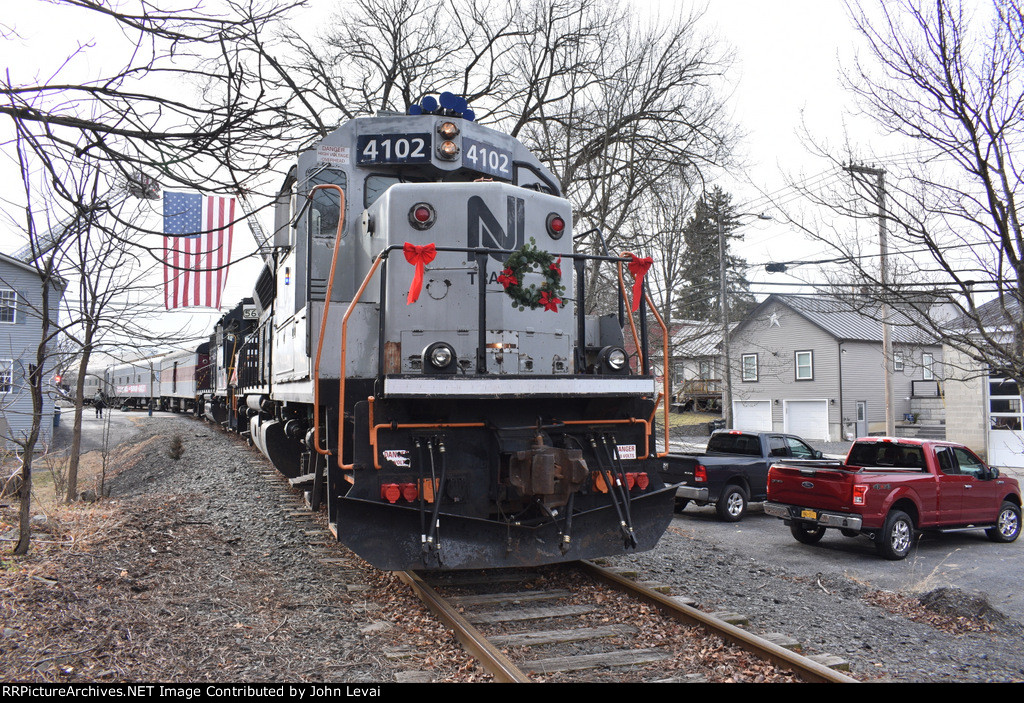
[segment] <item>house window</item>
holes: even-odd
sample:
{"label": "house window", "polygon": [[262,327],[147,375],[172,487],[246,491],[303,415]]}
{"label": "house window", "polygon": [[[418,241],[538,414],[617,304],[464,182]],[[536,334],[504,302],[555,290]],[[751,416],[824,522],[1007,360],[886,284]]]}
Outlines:
{"label": "house window", "polygon": [[702,380],[709,380],[714,378],[713,373],[713,363],[708,360],[700,360],[698,367],[698,378]]}
{"label": "house window", "polygon": [[813,380],[813,351],[797,351],[795,354],[796,380]]}
{"label": "house window", "polygon": [[0,323],[14,323],[16,319],[16,295],[15,291],[6,289],[0,289]]}
{"label": "house window", "polygon": [[742,354],[742,381],[747,382],[754,382],[758,381],[758,359],[757,354]]}
{"label": "house window", "polygon": [[932,354],[923,352],[922,357],[923,380],[934,380],[933,364],[934,360]]}
{"label": "house window", "polygon": [[893,358],[893,370],[896,372],[904,372],[904,358],[902,352],[895,352]]}
{"label": "house window", "polygon": [[0,360],[0,395],[9,394],[13,391],[13,360]]}

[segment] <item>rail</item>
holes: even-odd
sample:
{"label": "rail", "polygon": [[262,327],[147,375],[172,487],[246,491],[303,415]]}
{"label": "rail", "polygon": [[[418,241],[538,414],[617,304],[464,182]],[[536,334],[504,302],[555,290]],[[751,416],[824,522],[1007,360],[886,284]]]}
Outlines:
{"label": "rail", "polygon": [[[856,683],[857,680],[816,661],[762,638],[605,568],[588,561],[579,561],[573,565],[598,581],[633,598],[653,606],[665,617],[691,625],[697,625],[707,632],[714,634],[765,660],[792,671],[804,681],[819,683]],[[444,597],[418,573],[405,571],[396,573],[448,628],[463,645],[499,683],[531,683],[531,677],[483,633],[474,626],[460,608]],[[503,598],[515,599],[516,594],[502,594]]]}

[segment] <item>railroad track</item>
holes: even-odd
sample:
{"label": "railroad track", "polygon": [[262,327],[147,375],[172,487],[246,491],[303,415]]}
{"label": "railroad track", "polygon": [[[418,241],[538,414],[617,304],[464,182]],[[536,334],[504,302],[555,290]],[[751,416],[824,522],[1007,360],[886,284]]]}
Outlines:
{"label": "railroad track", "polygon": [[[398,575],[454,633],[463,645],[498,682],[571,681],[708,681],[729,679],[732,671],[744,671],[747,678],[761,674],[772,680],[792,679],[813,682],[856,682],[851,677],[624,576],[590,562],[578,562],[569,566],[517,572],[504,571],[444,574],[403,572]],[[755,658],[760,664],[751,664],[745,657]]]}
{"label": "railroad track", "polygon": [[[803,681],[852,683],[855,679],[772,641],[760,637],[620,573],[583,560],[567,565],[517,571],[499,570],[472,572],[400,572],[396,574],[453,633],[463,646],[497,682],[574,681],[709,681],[729,679],[729,674],[709,671],[717,668],[699,660],[707,653],[712,660],[736,656],[707,641],[713,638]],[[291,495],[302,495],[278,471],[268,468],[263,475]],[[704,631],[705,637],[681,636],[674,626]],[[318,513],[306,502],[294,517],[311,517]],[[741,662],[735,666],[748,672],[752,667]],[[774,680],[786,680],[786,673],[776,674]]]}

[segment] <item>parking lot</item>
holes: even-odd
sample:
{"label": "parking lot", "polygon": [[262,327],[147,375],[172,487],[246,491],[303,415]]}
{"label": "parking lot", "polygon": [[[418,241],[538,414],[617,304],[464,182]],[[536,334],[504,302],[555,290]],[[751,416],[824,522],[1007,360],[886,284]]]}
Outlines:
{"label": "parking lot", "polygon": [[[764,514],[762,504],[752,503],[745,518],[739,524],[719,521],[713,506],[698,507],[692,504],[673,519],[673,526],[705,541],[744,555],[755,561],[769,559],[774,563],[783,563],[797,575],[813,577],[820,573],[844,576],[882,590],[923,593],[945,586],[985,595],[991,605],[1008,615],[1024,623],[1024,553],[1024,539],[1005,545],[990,542],[982,530],[923,535],[907,559],[895,562],[877,557],[873,544],[865,537],[843,537],[838,530],[830,530],[819,544],[811,546],[798,543],[781,520]],[[814,443],[829,456],[842,458],[849,443]],[[701,453],[704,443],[696,437],[693,442],[673,443],[672,452]],[[1003,468],[1002,472],[1024,483],[1024,470]]]}
{"label": "parking lot", "polygon": [[726,523],[719,520],[712,506],[699,507],[691,505],[673,519],[673,527],[686,532],[696,538],[748,557],[752,561],[769,560],[773,563],[782,563],[796,576],[813,577],[820,573],[846,577],[877,589],[913,593],[925,593],[945,585],[984,595],[991,605],[1007,615],[1024,623],[1024,591],[1020,586],[1024,579],[1024,541],[1002,544],[991,543],[981,530],[923,536],[906,560],[894,562],[876,556],[873,544],[865,537],[850,538],[842,536],[837,530],[830,530],[821,542],[813,546],[797,543],[781,520],[764,514],[761,504],[753,502],[746,517],[740,523]]}

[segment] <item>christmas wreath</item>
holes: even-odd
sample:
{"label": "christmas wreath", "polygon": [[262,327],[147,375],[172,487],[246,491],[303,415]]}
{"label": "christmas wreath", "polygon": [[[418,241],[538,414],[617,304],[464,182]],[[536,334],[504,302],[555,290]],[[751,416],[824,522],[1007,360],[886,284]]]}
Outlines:
{"label": "christmas wreath", "polygon": [[[565,289],[561,284],[561,258],[556,259],[551,253],[539,250],[535,245],[535,240],[531,238],[530,242],[514,252],[508,257],[504,269],[496,279],[502,284],[506,293],[520,310],[542,307],[546,310],[557,312],[559,307],[564,307],[564,302],[559,296],[563,294]],[[532,272],[541,273],[546,280],[538,287],[534,285],[524,288],[523,281],[525,274]]]}

